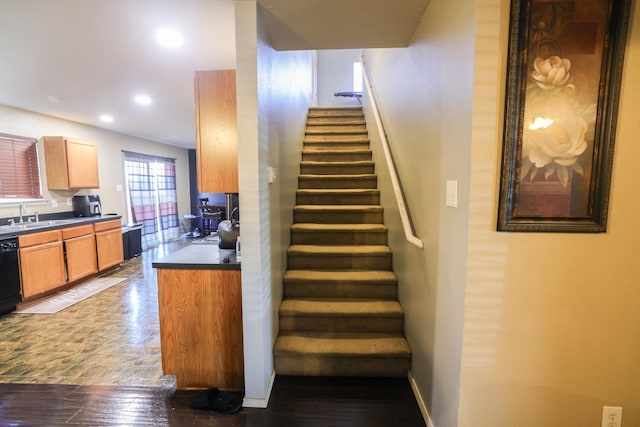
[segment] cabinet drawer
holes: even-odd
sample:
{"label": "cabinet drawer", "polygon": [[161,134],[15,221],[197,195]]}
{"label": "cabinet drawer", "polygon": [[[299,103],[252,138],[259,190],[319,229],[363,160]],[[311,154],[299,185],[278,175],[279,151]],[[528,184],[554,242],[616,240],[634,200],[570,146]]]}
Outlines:
{"label": "cabinet drawer", "polygon": [[61,241],[61,230],[52,230],[18,236],[19,242],[19,247],[22,248],[31,246],[41,244],[58,241]]}
{"label": "cabinet drawer", "polygon": [[84,225],[68,228],[62,229],[62,240],[66,240],[77,237],[92,234],[94,231],[92,224],[88,224]]}
{"label": "cabinet drawer", "polygon": [[113,220],[95,223],[93,224],[94,230],[95,232],[99,232],[109,230],[116,228],[121,228],[121,222],[118,218],[118,220]]}

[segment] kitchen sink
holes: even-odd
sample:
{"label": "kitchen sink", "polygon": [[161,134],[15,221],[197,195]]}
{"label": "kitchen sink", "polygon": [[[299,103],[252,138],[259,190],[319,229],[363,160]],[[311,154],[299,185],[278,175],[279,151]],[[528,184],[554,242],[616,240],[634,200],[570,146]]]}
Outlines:
{"label": "kitchen sink", "polygon": [[34,222],[11,224],[0,226],[0,231],[4,231],[21,230],[48,227],[58,225],[62,225],[77,222],[77,220],[73,219],[66,220],[49,220]]}

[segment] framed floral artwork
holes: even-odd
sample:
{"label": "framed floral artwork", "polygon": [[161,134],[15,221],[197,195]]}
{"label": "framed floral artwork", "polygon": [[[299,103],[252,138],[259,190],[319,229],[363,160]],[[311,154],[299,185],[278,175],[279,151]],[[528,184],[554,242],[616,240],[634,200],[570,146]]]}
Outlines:
{"label": "framed floral artwork", "polygon": [[605,232],[606,226],[620,84],[631,0],[512,0],[511,9],[503,149],[497,229],[503,231],[575,232]]}

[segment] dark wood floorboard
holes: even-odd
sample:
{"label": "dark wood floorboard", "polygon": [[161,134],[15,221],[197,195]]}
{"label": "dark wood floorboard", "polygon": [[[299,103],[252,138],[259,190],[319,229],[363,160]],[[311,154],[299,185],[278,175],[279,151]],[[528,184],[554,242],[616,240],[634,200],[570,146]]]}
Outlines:
{"label": "dark wood floorboard", "polygon": [[401,426],[426,426],[406,378],[369,378],[285,377],[277,376],[274,384],[268,409],[244,408],[236,414],[228,415],[193,409],[188,406],[190,392],[158,388],[22,384],[0,384],[0,426],[152,426],[275,427],[322,427],[363,426],[372,427]]}

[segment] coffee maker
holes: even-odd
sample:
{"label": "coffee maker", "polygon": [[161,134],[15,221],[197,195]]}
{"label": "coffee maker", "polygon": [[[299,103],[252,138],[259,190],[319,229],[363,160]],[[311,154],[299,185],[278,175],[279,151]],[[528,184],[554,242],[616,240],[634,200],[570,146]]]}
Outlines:
{"label": "coffee maker", "polygon": [[73,211],[74,217],[82,217],[101,216],[101,206],[100,199],[98,195],[85,195],[83,196],[73,196],[72,203],[73,207]]}

